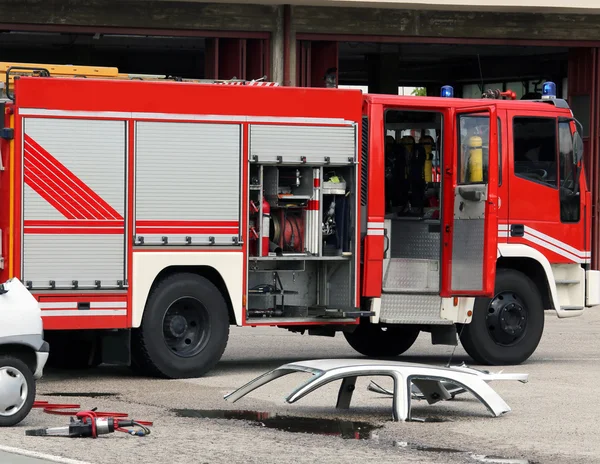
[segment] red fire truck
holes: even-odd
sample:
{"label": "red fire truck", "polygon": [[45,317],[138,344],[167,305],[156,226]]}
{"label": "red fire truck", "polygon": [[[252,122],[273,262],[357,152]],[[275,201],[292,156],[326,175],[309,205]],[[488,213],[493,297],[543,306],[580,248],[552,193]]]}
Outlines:
{"label": "red fire truck", "polygon": [[421,332],[429,332],[433,344],[457,345],[458,339],[474,361],[485,364],[520,364],[534,352],[542,336],[545,309],[561,318],[580,315],[589,306],[600,304],[600,272],[590,269],[591,200],[582,165],[582,143],[573,114],[548,83],[541,101],[512,101],[495,92],[479,100],[454,99],[451,88],[443,88],[442,97],[364,95],[358,90],[290,88],[264,85],[226,85],[121,75],[116,69],[4,64],[6,98],[2,101],[0,218],[3,279],[18,276],[39,301],[54,363],[75,366],[122,362],[150,375],[174,378],[201,376],[215,366],[226,348],[230,326],[275,326],[301,333],[332,336],[340,331],[354,349],[367,357],[397,356],[409,349]]}

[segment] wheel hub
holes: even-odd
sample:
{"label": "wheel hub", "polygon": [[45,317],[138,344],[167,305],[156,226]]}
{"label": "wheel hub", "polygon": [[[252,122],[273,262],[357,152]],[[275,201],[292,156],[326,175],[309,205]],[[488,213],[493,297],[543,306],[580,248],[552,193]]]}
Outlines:
{"label": "wheel hub", "polygon": [[172,336],[177,338],[182,336],[188,328],[188,324],[186,318],[180,315],[174,315],[169,318],[168,326]]}
{"label": "wheel hub", "polygon": [[527,326],[528,316],[526,308],[523,302],[519,296],[512,292],[504,292],[497,295],[490,303],[486,320],[488,331],[497,344],[504,345],[511,345],[517,342],[524,336]]}
{"label": "wheel hub", "polygon": [[28,395],[28,389],[25,377],[18,369],[8,366],[0,367],[0,416],[11,416],[19,412],[25,403]]}
{"label": "wheel hub", "polygon": [[200,301],[190,297],[184,297],[173,302],[167,310],[163,319],[163,337],[166,344],[173,354],[182,357],[191,357],[196,355],[204,348],[208,341],[210,334],[210,319],[207,311]]}

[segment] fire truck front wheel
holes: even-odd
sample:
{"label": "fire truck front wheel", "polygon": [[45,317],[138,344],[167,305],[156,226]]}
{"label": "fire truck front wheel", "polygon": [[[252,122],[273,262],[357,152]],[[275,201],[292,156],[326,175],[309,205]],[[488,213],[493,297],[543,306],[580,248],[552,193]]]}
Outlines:
{"label": "fire truck front wheel", "polygon": [[415,342],[420,332],[419,328],[411,326],[405,325],[382,326],[377,324],[371,324],[367,319],[363,319],[353,332],[344,332],[344,336],[352,348],[362,355],[369,357],[392,357],[400,355],[409,349]]}
{"label": "fire truck front wheel", "polygon": [[213,368],[221,358],[227,344],[229,333],[229,320],[227,304],[219,289],[209,280],[199,275],[188,273],[179,273],[167,277],[154,288],[149,297],[140,328],[135,331],[132,338],[132,347],[133,363],[136,368],[149,375],[167,378],[188,378],[201,376]]}
{"label": "fire truck front wheel", "polygon": [[511,269],[497,269],[495,295],[492,299],[486,298],[476,298],[471,324],[462,326],[461,343],[468,354],[478,363],[490,365],[512,365],[519,364],[525,361],[533,354],[541,339],[544,327],[544,314],[542,298],[538,289],[531,279],[521,272]]}

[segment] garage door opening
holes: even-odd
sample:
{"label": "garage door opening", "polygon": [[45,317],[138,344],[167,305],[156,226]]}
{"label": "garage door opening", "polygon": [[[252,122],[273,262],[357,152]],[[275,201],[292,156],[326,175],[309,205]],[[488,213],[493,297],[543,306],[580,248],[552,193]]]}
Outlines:
{"label": "garage door opening", "polygon": [[262,37],[258,34],[244,38],[200,36],[157,35],[145,34],[89,32],[40,32],[5,30],[0,32],[0,61],[7,62],[62,64],[117,67],[122,73],[159,75],[200,79],[257,79],[269,74],[269,41],[267,36]]}
{"label": "garage door opening", "polygon": [[453,85],[457,97],[478,98],[485,89],[513,90],[519,99],[538,98],[544,81],[549,80],[556,82],[559,96],[567,97],[568,48],[534,46],[441,44],[352,42],[338,42],[339,68],[338,77],[340,86],[360,86],[372,93],[393,93],[410,94],[413,89],[419,89],[415,93],[426,91],[430,95],[438,95],[442,85]]}

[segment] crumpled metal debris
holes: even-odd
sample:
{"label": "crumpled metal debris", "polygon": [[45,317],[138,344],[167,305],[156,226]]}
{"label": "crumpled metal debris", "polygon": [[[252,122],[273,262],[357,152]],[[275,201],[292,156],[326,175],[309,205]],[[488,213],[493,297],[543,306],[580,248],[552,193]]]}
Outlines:
{"label": "crumpled metal debris", "polygon": [[424,399],[430,404],[452,399],[458,394],[469,392],[487,407],[493,416],[497,417],[511,411],[508,405],[487,383],[498,380],[516,380],[526,384],[529,374],[513,374],[495,373],[474,369],[464,365],[459,366],[441,367],[414,363],[360,359],[321,359],[294,362],[282,365],[258,377],[224,397],[227,400],[235,402],[252,391],[273,380],[292,373],[306,372],[314,375],[295,389],[285,398],[288,403],[293,403],[322,386],[337,380],[342,380],[337,399],[336,408],[349,409],[357,377],[364,376],[387,376],[392,378],[394,385],[393,391],[387,390],[372,382],[369,386],[369,390],[391,396],[393,400],[392,413],[393,421],[411,421],[411,399]]}

